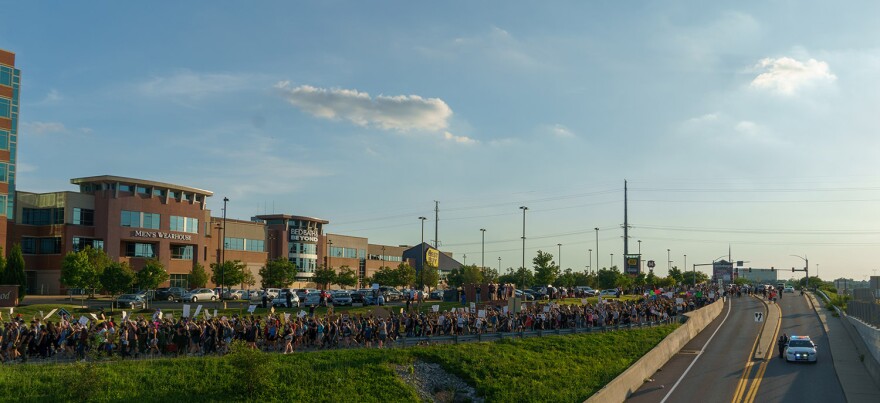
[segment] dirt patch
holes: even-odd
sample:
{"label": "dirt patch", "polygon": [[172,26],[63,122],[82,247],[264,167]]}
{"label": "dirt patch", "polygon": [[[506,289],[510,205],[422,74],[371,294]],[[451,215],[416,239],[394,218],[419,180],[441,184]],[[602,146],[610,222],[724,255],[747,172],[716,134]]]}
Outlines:
{"label": "dirt patch", "polygon": [[484,402],[482,398],[478,397],[476,391],[464,381],[455,375],[444,370],[439,364],[417,361],[410,365],[400,365],[396,367],[397,374],[409,385],[414,387],[423,401],[439,403]]}

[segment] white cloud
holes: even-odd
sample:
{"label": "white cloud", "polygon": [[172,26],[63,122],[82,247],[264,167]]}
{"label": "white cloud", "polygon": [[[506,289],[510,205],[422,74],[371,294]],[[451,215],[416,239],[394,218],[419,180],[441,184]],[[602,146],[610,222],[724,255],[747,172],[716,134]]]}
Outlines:
{"label": "white cloud", "polygon": [[62,123],[54,122],[21,122],[21,133],[25,135],[40,135],[52,133],[60,133],[67,132],[67,128]]}
{"label": "white cloud", "polygon": [[573,138],[577,136],[573,133],[570,129],[563,125],[559,124],[556,124],[549,127],[550,133],[555,136],[561,138]]}
{"label": "white cloud", "polygon": [[460,144],[475,144],[478,142],[471,138],[464,136],[456,136],[449,132],[445,132],[443,137],[447,140]]}
{"label": "white cloud", "polygon": [[680,132],[691,137],[729,146],[735,145],[760,146],[780,145],[784,143],[769,128],[750,120],[738,120],[724,114],[716,112],[685,120],[681,125]]}
{"label": "white cloud", "polygon": [[794,95],[799,89],[823,83],[833,83],[837,77],[831,72],[828,63],[811,58],[804,63],[789,57],[775,58],[764,58],[753,67],[764,71],[752,80],[750,85],[752,88],[763,89],[782,95]]}
{"label": "white cloud", "polygon": [[171,75],[162,77],[156,77],[136,85],[137,92],[147,96],[164,97],[183,97],[196,99],[224,92],[238,91],[250,88],[255,88],[255,76],[246,74],[204,73],[198,73],[187,70],[182,70]]}
{"label": "white cloud", "polygon": [[51,89],[49,93],[46,96],[41,103],[46,104],[59,102],[59,101],[63,100],[63,96],[55,89]]}
{"label": "white cloud", "polygon": [[372,98],[368,93],[346,89],[325,89],[304,85],[288,89],[289,82],[280,82],[275,87],[282,92],[286,100],[296,107],[316,117],[328,119],[340,119],[349,121],[359,126],[372,127],[403,132],[414,131],[439,131],[447,128],[452,111],[445,102],[437,98],[423,98],[417,95],[379,96]]}

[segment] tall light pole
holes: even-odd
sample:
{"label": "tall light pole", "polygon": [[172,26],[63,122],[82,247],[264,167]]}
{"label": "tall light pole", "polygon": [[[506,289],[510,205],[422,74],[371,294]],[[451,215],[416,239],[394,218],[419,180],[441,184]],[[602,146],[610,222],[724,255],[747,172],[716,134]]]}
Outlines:
{"label": "tall light pole", "polygon": [[613,258],[614,254],[612,252],[610,255],[610,267],[612,268],[614,267],[613,262]]}
{"label": "tall light pole", "polygon": [[498,272],[500,276],[501,270],[501,257],[498,257]]}
{"label": "tall light pole", "polygon": [[[684,262],[683,269],[686,273],[687,261],[687,256],[688,255],[684,254]],[[694,270],[693,277],[693,282],[695,286],[696,282],[695,272]]]}
{"label": "tall light pole", "polygon": [[597,263],[596,267],[596,271],[600,269],[601,267],[599,261],[599,228],[597,227],[593,229],[596,231],[596,241]]}
{"label": "tall light pole", "polygon": [[[529,207],[523,206],[518,207],[523,211],[523,223],[522,246],[523,244],[522,253],[522,268],[525,269],[525,242],[526,238],[525,234],[526,226],[526,212]],[[521,279],[521,285],[524,289],[524,279]]]}
{"label": "tall light pole", "polygon": [[559,269],[562,270],[561,259],[561,248],[562,244],[560,243],[558,243],[558,260],[557,258]]}
{"label": "tall light pole", "polygon": [[805,261],[805,267],[803,270],[799,270],[791,269],[794,271],[804,271],[806,275],[806,282],[805,287],[809,289],[809,264],[808,259],[805,254],[805,256],[794,255],[790,255],[790,256],[797,257]]}
{"label": "tall light pole", "polygon": [[420,247],[421,253],[420,252],[421,257],[420,260],[421,264],[420,271],[420,290],[424,288],[424,273],[425,265],[424,261],[425,257],[424,242],[424,223],[427,218],[423,216],[417,217],[421,222],[421,240]]}
{"label": "tall light pole", "polygon": [[485,233],[486,229],[482,228],[480,229],[482,237],[481,246],[481,268],[485,268]]}
{"label": "tall light pole", "polygon": [[638,264],[639,272],[641,272],[641,267],[642,269],[641,262],[641,240],[638,240],[638,248],[639,260]]}
{"label": "tall light pole", "polygon": [[592,270],[592,249],[587,250],[589,251],[588,266],[587,264],[588,270],[588,275]]}
{"label": "tall light pole", "polygon": [[671,268],[671,264],[670,249],[667,249],[667,276]]}
{"label": "tall light pole", "polygon": [[463,254],[464,264],[466,266],[467,266],[466,263],[466,258],[467,258],[466,254]]}
{"label": "tall light pole", "polygon": [[221,258],[222,260],[221,265],[221,285],[220,283],[221,293],[222,293],[224,284],[226,267],[225,254],[225,250],[226,244],[225,237],[226,233],[225,233],[227,205],[229,201],[228,197],[224,197],[223,202],[224,202],[223,213],[223,235],[221,241],[223,242],[222,247]]}

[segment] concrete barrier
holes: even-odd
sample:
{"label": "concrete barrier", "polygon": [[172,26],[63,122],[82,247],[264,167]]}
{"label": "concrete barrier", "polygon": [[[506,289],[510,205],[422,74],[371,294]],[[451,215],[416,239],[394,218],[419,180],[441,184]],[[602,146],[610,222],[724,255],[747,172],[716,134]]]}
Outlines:
{"label": "concrete barrier", "polygon": [[781,322],[781,309],[777,302],[769,303],[764,299],[760,297],[755,297],[761,301],[765,308],[765,318],[759,336],[759,341],[754,352],[753,359],[758,361],[766,359],[768,356],[772,356],[776,350],[777,346],[776,334]]}
{"label": "concrete barrier", "polygon": [[[878,386],[880,383],[880,330],[871,326],[856,318],[850,316],[846,316],[849,326],[845,326],[851,338],[856,345],[863,363],[867,372]],[[859,338],[864,344],[856,343]]]}
{"label": "concrete barrier", "polygon": [[611,402],[622,402],[633,393],[641,387],[645,379],[649,378],[709,324],[718,317],[724,305],[722,301],[718,301],[698,310],[684,314],[687,318],[684,324],[670,334],[656,346],[617,377],[586,400],[586,402],[606,403]]}

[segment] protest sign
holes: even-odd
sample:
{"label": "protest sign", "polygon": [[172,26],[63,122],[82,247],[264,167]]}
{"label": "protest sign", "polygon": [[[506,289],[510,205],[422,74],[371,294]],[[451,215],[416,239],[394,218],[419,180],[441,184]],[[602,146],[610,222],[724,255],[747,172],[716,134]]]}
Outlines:
{"label": "protest sign", "polygon": [[214,309],[213,312],[212,316],[215,317],[217,317],[218,313],[217,314],[217,309]]}
{"label": "protest sign", "polygon": [[256,308],[257,308],[257,305],[250,305],[247,311],[248,313],[252,314],[254,313]]}
{"label": "protest sign", "polygon": [[307,314],[307,312],[303,310],[302,310],[298,313],[298,317],[301,318],[305,317]]}
{"label": "protest sign", "polygon": [[289,320],[291,314],[289,312],[285,312],[284,315],[284,322],[290,321]]}
{"label": "protest sign", "polygon": [[439,312],[440,305],[432,305],[432,311],[435,312]]}
{"label": "protest sign", "polygon": [[193,315],[194,318],[196,318],[198,317],[200,312],[201,312],[203,306],[198,304],[194,314]]}
{"label": "protest sign", "polygon": [[128,313],[127,312],[123,310],[122,313],[122,321],[125,321],[127,319],[128,315]]}
{"label": "protest sign", "polygon": [[43,319],[47,319],[53,315],[58,309],[57,308],[52,310],[46,315],[45,315]]}
{"label": "protest sign", "polygon": [[165,314],[165,319],[169,320],[173,320],[174,318],[174,317],[173,313],[169,313],[171,312]]}
{"label": "protest sign", "polygon": [[683,298],[677,298],[675,299],[676,303],[677,304],[681,304],[685,301],[684,300]]}
{"label": "protest sign", "polygon": [[479,310],[478,313],[478,317],[481,318],[485,318],[486,316],[486,310]]}
{"label": "protest sign", "polygon": [[79,320],[80,325],[85,326],[87,325],[89,321],[85,316],[81,316],[81,317]]}
{"label": "protest sign", "polygon": [[182,317],[187,318],[191,317],[190,316],[190,313],[191,307],[189,304],[184,304],[183,307]]}
{"label": "protest sign", "polygon": [[581,303],[582,305],[586,305],[587,303],[587,299],[581,299]]}
{"label": "protest sign", "polygon": [[546,313],[550,312],[551,307],[548,305],[543,307],[543,312]]}
{"label": "protest sign", "polygon": [[98,319],[97,315],[93,313],[90,313],[90,317],[91,315],[93,319],[97,321]]}

